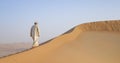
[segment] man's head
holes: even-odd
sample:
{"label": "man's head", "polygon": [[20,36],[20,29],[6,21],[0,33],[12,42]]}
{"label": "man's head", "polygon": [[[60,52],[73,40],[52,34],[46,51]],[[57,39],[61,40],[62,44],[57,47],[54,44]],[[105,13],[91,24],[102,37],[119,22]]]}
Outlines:
{"label": "man's head", "polygon": [[39,23],[35,22],[34,21],[34,25],[37,25]]}

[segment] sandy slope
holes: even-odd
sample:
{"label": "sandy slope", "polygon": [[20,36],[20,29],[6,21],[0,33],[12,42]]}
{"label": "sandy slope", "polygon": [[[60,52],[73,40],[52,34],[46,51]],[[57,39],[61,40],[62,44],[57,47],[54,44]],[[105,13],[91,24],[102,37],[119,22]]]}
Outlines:
{"label": "sandy slope", "polygon": [[120,22],[119,20],[115,20],[113,21],[108,21],[110,22],[104,21],[106,22],[100,22],[88,23],[77,26],[71,30],[58,37],[57,37],[49,42],[36,48],[34,48],[30,50],[17,54],[6,57],[0,59],[0,63],[120,63],[120,59],[119,61],[120,55]]}

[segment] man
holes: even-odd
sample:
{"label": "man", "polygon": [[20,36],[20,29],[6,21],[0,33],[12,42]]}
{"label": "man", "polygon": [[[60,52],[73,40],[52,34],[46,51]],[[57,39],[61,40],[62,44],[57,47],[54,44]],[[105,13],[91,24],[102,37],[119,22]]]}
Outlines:
{"label": "man", "polygon": [[33,42],[33,47],[39,46],[38,40],[39,42],[39,35],[40,37],[39,33],[40,35],[38,24],[37,22],[34,22],[34,24],[31,29],[30,34],[31,38],[32,36]]}

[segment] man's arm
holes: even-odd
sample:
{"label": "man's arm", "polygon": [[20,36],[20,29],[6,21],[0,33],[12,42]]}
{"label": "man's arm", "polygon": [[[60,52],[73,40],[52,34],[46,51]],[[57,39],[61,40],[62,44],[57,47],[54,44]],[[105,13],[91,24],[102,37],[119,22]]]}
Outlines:
{"label": "man's arm", "polygon": [[39,27],[37,27],[38,35],[39,37],[40,35],[40,31]]}
{"label": "man's arm", "polygon": [[32,31],[33,27],[32,25],[30,32],[30,37],[32,37]]}

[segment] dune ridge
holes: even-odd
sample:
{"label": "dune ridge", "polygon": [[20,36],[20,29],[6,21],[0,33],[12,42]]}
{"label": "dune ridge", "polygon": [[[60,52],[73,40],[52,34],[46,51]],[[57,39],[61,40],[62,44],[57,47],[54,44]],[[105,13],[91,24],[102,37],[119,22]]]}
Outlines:
{"label": "dune ridge", "polygon": [[[80,32],[93,31],[103,31],[116,32],[120,32],[120,20],[107,20],[105,21],[100,21],[94,22],[84,23],[74,27],[75,28],[73,28],[62,34],[63,35],[70,33],[74,31],[76,31],[76,29],[79,29],[79,34]],[[60,34],[60,36],[61,36],[61,35]]]}
{"label": "dune ridge", "polygon": [[[78,48],[80,48],[80,45],[78,44],[77,45],[73,45],[79,42],[80,43],[83,39],[80,38],[84,38],[82,36],[84,36],[84,34],[85,32],[92,32],[93,33],[92,31],[95,31],[94,33],[96,33],[97,36],[97,33],[96,32],[108,31],[108,32],[119,32],[120,31],[120,20],[110,20],[110,21],[91,22],[91,23],[84,23],[84,24],[79,25],[64,33],[65,33],[53,39],[44,43],[43,45],[40,45],[41,46],[22,52],[18,54],[13,55],[6,57],[0,59],[0,63],[39,63],[42,62],[42,63],[48,63],[48,62],[52,62],[52,63],[66,63],[66,62],[69,62],[69,63],[75,63],[71,61],[70,60],[68,61],[67,59],[65,60],[60,58],[64,58],[64,57],[59,56],[59,54],[61,54],[61,55],[63,54],[63,55],[66,54],[66,55],[69,53],[66,50],[68,50],[69,48],[74,48],[74,47],[77,47],[76,49],[78,49],[79,50]],[[68,55],[68,57],[65,57],[65,58],[68,58],[69,56],[74,57],[74,55],[76,56],[76,54],[70,53],[71,55]],[[80,63],[80,61],[78,59],[77,62],[75,61],[75,59],[74,60],[76,63]],[[88,63],[95,63],[95,62],[88,62]],[[57,57],[58,59],[56,59],[56,61],[54,60],[53,59],[55,59]],[[70,50],[73,50],[73,51],[70,51],[73,52],[74,51],[73,49],[70,49]],[[82,50],[79,51],[81,55],[82,54],[80,51]],[[83,63],[87,63],[87,62],[83,62]],[[74,52],[74,53],[77,53],[78,54],[77,52]],[[50,56],[52,55],[53,57]],[[78,57],[77,59],[80,58]],[[77,55],[77,56],[79,56],[79,55]],[[116,61],[115,63],[117,63]],[[114,36],[114,33],[113,33]],[[61,52],[61,53],[58,53]],[[70,56],[73,55],[73,56]],[[108,34],[108,35],[110,35]],[[85,36],[87,36],[85,35]],[[74,43],[72,44],[72,43]],[[73,47],[73,46],[75,46]],[[66,49],[66,48],[68,48]],[[58,51],[60,51],[58,52]],[[52,58],[54,58],[52,59]],[[47,60],[49,60],[47,61]],[[86,33],[87,34],[87,33]],[[88,34],[89,35],[89,34]],[[107,35],[106,35],[107,36]],[[61,59],[61,60],[60,59]],[[64,61],[63,60],[64,60]],[[70,62],[69,61],[70,61]],[[107,63],[107,62],[106,63]],[[118,63],[119,63],[119,62]]]}
{"label": "dune ridge", "polygon": [[78,26],[81,30],[82,32],[87,31],[110,31],[119,32],[120,30],[120,20],[109,20],[111,21],[106,21],[94,22],[82,24]]}

